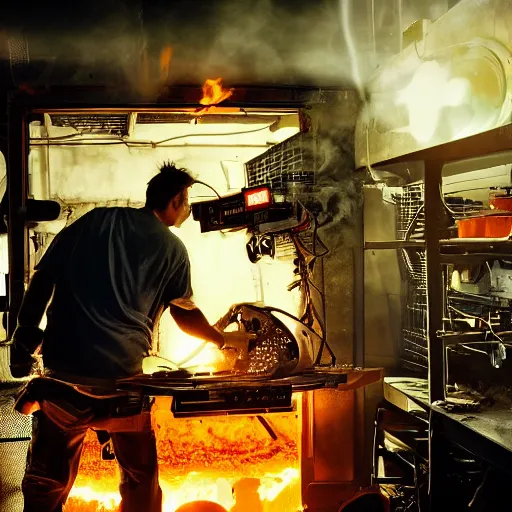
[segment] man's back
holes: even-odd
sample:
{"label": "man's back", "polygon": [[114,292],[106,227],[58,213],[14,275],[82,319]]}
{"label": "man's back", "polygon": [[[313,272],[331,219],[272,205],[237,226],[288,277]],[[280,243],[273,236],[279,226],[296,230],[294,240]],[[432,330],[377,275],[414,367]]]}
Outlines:
{"label": "man's back", "polygon": [[56,283],[53,299],[48,311],[48,323],[43,344],[43,357],[45,366],[55,371],[90,377],[112,378],[132,375],[141,371],[142,358],[149,352],[154,324],[162,308],[172,300],[190,294],[190,278],[189,261],[185,247],[149,209],[117,208],[97,208],[82,217],[58,235],[38,266],[41,271],[52,272]]}

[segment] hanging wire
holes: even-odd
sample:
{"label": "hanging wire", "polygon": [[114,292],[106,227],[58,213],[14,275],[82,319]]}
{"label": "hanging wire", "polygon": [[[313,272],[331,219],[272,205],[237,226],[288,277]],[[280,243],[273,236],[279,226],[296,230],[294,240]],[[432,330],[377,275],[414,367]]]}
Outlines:
{"label": "hanging wire", "polygon": [[[154,148],[165,143],[191,137],[217,137],[241,135],[255,133],[268,129],[271,125],[271,123],[260,128],[249,130],[233,132],[213,133],[206,133],[198,134],[194,133],[170,137],[159,141],[126,141],[120,137],[103,139],[99,138],[83,138],[76,141],[68,140],[81,135],[79,134],[72,134],[64,137],[31,138],[31,145],[77,145],[77,142],[95,142],[90,145],[116,145],[123,144],[129,147],[149,146]],[[52,144],[53,140],[58,143]]]}
{"label": "hanging wire", "polygon": [[482,317],[469,314],[462,311],[449,304],[448,303],[448,307],[457,313],[467,318],[471,318],[480,320],[481,321],[488,326],[490,332],[503,344],[505,344],[505,343],[501,337],[495,333],[491,323]]}

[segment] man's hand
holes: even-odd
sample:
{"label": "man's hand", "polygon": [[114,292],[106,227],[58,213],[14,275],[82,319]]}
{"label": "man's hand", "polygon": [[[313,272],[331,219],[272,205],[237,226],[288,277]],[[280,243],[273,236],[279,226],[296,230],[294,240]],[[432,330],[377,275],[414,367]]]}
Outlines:
{"label": "man's hand", "polygon": [[37,327],[29,326],[18,326],[13,334],[12,343],[10,347],[10,365],[11,373],[14,378],[20,378],[27,377],[31,372],[36,360],[33,356],[31,351],[35,350],[40,344],[43,338],[43,331]]}
{"label": "man's hand", "polygon": [[234,332],[222,332],[224,344],[220,350],[234,350],[238,352],[239,359],[244,359],[247,355],[249,348],[250,341],[256,338],[257,335],[239,331]]}

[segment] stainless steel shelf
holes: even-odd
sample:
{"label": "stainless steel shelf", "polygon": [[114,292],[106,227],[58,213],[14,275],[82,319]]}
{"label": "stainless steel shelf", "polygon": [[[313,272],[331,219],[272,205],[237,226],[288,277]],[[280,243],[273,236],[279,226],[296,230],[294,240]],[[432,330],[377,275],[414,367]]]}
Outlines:
{"label": "stainless steel shelf", "polygon": [[[481,339],[483,343],[487,343],[500,342],[496,339],[494,340],[482,340],[488,334],[488,331],[467,331],[463,332],[437,332],[438,337],[442,339],[445,345],[446,346],[462,344],[466,343],[470,344]],[[497,336],[504,337],[512,336],[512,331],[504,331],[502,332],[497,332],[495,333]]]}
{"label": "stainless steel shelf", "polygon": [[364,250],[376,250],[393,249],[412,248],[425,249],[425,242],[422,240],[414,241],[394,240],[390,241],[370,241],[364,243]]}

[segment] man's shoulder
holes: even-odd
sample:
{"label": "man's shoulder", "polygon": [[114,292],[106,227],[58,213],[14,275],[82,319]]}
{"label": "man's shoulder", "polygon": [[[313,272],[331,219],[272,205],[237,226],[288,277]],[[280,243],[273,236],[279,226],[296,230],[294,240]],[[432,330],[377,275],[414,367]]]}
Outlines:
{"label": "man's shoulder", "polygon": [[174,233],[169,229],[167,228],[168,235],[167,239],[170,247],[174,248],[176,250],[186,256],[188,255],[186,247],[182,240]]}
{"label": "man's shoulder", "polygon": [[132,218],[142,217],[141,209],[137,208],[121,206],[100,206],[92,209],[82,216],[82,218],[87,218],[91,220],[114,218],[120,218],[124,217],[134,219]]}
{"label": "man's shoulder", "polygon": [[117,208],[99,207],[95,207],[77,218],[75,222],[79,220],[83,222],[92,221],[99,218],[103,218],[111,215],[115,212],[111,211]]}

